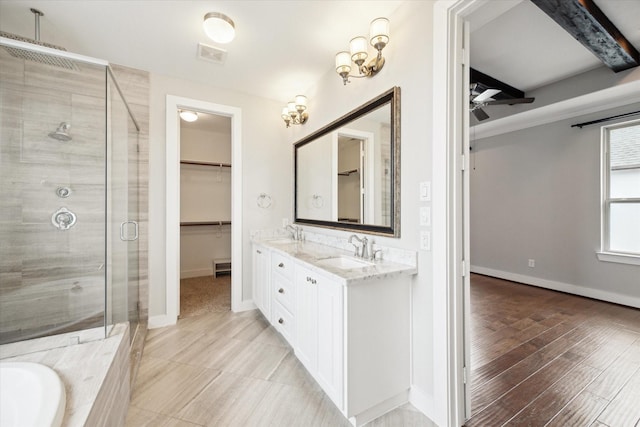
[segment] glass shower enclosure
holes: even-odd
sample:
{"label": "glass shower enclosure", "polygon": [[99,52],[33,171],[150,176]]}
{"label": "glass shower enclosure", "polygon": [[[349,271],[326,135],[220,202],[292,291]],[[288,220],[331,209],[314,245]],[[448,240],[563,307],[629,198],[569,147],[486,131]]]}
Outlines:
{"label": "glass shower enclosure", "polygon": [[113,324],[130,321],[130,336],[133,337],[138,323],[138,136],[139,128],[107,62],[0,36],[0,344],[77,331],[98,330],[97,338],[108,336]]}

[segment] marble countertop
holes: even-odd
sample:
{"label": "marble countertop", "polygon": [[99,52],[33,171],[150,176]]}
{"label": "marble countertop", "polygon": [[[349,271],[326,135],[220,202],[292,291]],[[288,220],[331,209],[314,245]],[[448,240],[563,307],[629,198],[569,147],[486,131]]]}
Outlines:
{"label": "marble countertop", "polygon": [[[297,241],[290,239],[276,238],[278,239],[255,239],[254,243],[258,244],[291,257],[306,264],[309,269],[328,276],[345,285],[357,284],[369,280],[386,278],[403,275],[413,275],[417,274],[416,266],[384,260],[371,261],[358,258],[354,256],[353,252],[313,242]],[[368,265],[351,268],[342,268],[325,264],[328,258],[345,257],[347,261],[352,260],[366,262]]]}

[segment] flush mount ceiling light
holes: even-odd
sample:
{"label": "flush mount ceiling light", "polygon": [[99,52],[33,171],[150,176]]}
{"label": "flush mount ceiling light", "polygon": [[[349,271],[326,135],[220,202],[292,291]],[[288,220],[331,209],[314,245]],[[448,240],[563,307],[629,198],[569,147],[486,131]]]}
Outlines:
{"label": "flush mount ceiling light", "polygon": [[281,116],[285,122],[287,129],[291,124],[296,125],[300,125],[306,123],[308,118],[307,105],[307,100],[306,96],[302,95],[297,95],[294,101],[289,102],[286,107],[283,108]]}
{"label": "flush mount ceiling light", "polygon": [[235,35],[235,25],[232,19],[228,17],[228,16],[218,12],[209,12],[204,17],[203,27],[204,31],[209,38],[218,43],[228,43],[234,39]]}
{"label": "flush mount ceiling light", "polygon": [[197,120],[198,116],[197,112],[190,111],[186,110],[181,110],[179,113],[180,118],[185,121],[188,122],[193,122]]}
{"label": "flush mount ceiling light", "polygon": [[[344,86],[349,81],[349,77],[359,78],[364,77],[371,77],[377,74],[384,65],[385,60],[382,56],[382,51],[389,41],[389,19],[382,17],[372,21],[370,25],[370,31],[369,42],[377,51],[376,57],[367,64],[364,63],[368,56],[368,47],[367,39],[362,36],[353,38],[350,42],[350,52],[344,51],[337,53],[335,58],[336,72],[342,77]],[[352,67],[352,62],[357,66],[359,74],[355,75],[350,74]]]}

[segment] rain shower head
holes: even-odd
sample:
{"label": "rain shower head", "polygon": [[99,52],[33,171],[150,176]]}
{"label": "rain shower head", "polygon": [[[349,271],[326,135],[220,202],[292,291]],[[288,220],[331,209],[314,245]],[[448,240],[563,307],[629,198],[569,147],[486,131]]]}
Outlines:
{"label": "rain shower head", "polygon": [[[55,66],[72,70],[77,70],[78,68],[72,60],[56,55],[14,47],[7,46],[3,46],[12,56],[33,61]],[[40,17],[45,15],[40,11],[31,7],[31,11],[35,17],[35,39],[31,39],[2,31],[0,31],[0,37],[41,46],[62,51],[67,51],[62,47],[40,41]]]}
{"label": "rain shower head", "polygon": [[71,127],[71,125],[66,122],[61,122],[56,131],[49,133],[48,136],[59,141],[67,142],[72,140],[72,138],[68,132]]}

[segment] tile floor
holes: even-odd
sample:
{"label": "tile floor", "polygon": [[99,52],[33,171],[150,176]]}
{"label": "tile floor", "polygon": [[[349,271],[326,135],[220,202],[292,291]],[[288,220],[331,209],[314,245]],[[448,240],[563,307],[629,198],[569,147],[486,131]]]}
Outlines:
{"label": "tile floor", "polygon": [[[294,356],[291,348],[257,311],[241,312],[218,311],[180,319],[178,325],[149,331],[141,363],[134,387],[126,425],[130,427],[245,426],[351,426]],[[372,427],[397,427],[401,426],[428,427],[436,425],[410,405],[405,405],[370,423]]]}

